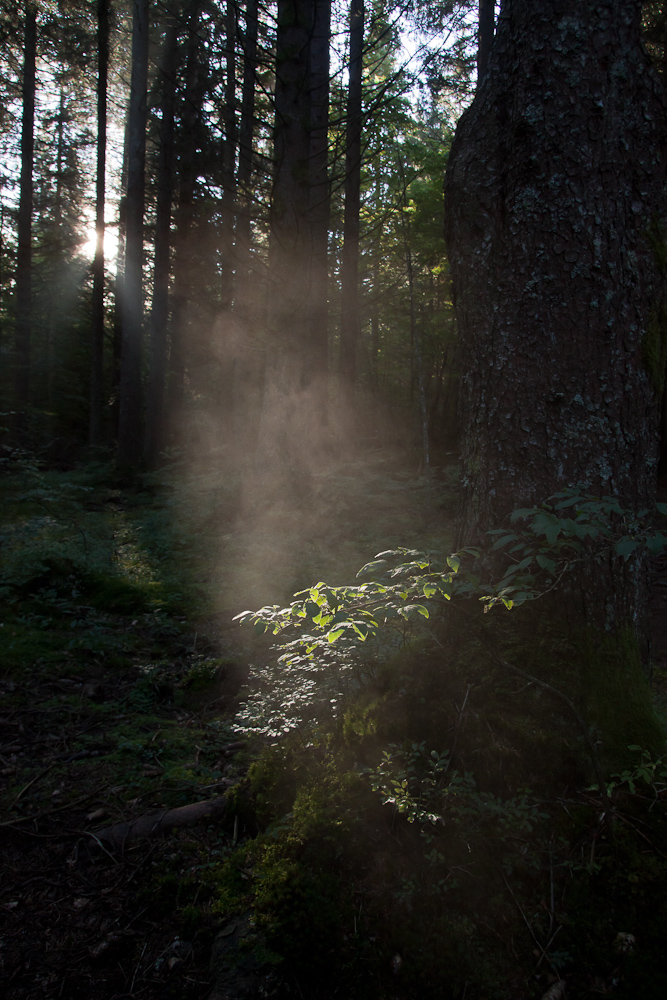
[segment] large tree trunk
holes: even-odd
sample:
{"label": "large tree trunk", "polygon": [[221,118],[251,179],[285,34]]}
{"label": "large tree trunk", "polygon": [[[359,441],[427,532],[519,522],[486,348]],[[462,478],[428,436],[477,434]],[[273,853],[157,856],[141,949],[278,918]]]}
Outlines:
{"label": "large tree trunk", "polygon": [[92,447],[101,444],[103,403],[104,310],[104,288],[105,278],[104,255],[105,217],[106,134],[107,118],[107,86],[109,43],[109,0],[98,0],[97,8],[98,30],[97,130],[96,213],[96,243],[93,268],[91,366],[89,433],[89,442]]}
{"label": "large tree trunk", "polygon": [[25,428],[25,412],[29,404],[30,377],[32,254],[33,171],[34,153],[34,128],[36,73],[36,5],[27,2],[25,9],[23,80],[22,89],[21,169],[18,220],[18,235],[16,283],[15,391],[17,414],[16,425],[17,434],[21,435]]}
{"label": "large tree trunk", "polygon": [[148,60],[149,0],[133,0],[132,67],[128,129],[129,133],[125,260],[122,301],[122,345],[118,445],[118,456],[120,464],[135,469],[140,465],[142,450],[141,425],[141,368],[143,309],[143,227],[145,182],[144,171],[145,163]]}
{"label": "large tree trunk", "polygon": [[309,224],[311,171],[310,156],[311,97],[309,79],[310,42],[313,26],[314,0],[279,0],[276,45],[274,165],[270,218],[268,331],[267,368],[258,446],[259,463],[263,472],[277,476],[283,487],[301,489],[313,451],[313,408],[316,404],[311,391],[310,360],[307,355],[310,330],[309,311],[311,272]]}
{"label": "large tree trunk", "polygon": [[[505,0],[487,73],[470,108],[460,120],[450,157],[446,183],[446,232],[462,351],[461,413],[464,430],[463,459],[466,506],[460,529],[460,543],[476,541],[483,529],[498,526],[511,509],[543,500],[570,484],[597,494],[615,494],[627,507],[645,506],[655,498],[658,414],[666,315],[660,259],[664,257],[665,162],[667,122],[662,87],[640,43],[641,0]],[[619,573],[619,593],[607,595],[606,622],[641,616],[642,587],[623,584]],[[598,608],[606,603],[598,592]]]}

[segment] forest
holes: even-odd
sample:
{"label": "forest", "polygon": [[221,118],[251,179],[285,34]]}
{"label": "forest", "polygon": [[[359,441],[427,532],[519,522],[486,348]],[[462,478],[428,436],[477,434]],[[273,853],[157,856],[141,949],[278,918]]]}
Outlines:
{"label": "forest", "polygon": [[663,998],[667,993],[667,604],[667,2],[653,0],[0,0],[0,986],[15,1000],[255,1000],[537,1000]]}

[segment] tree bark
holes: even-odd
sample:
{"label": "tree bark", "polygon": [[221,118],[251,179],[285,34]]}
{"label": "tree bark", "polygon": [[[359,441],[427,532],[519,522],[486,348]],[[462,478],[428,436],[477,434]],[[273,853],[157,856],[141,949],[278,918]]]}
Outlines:
{"label": "tree bark", "polygon": [[[463,544],[479,540],[482,530],[499,525],[512,509],[541,501],[563,487],[574,486],[599,495],[614,494],[630,509],[649,505],[655,496],[661,366],[651,358],[664,351],[665,301],[659,249],[666,245],[660,221],[664,217],[667,121],[662,87],[640,42],[641,0],[505,0],[487,73],[470,108],[460,120],[450,156],[446,182],[446,233],[462,352],[461,404],[465,506],[458,539]],[[604,608],[605,621],[639,620],[645,593],[630,568],[615,584],[600,579],[591,596],[592,605]]]}
{"label": "tree bark", "polygon": [[15,383],[15,395],[17,412],[16,429],[19,436],[25,431],[26,413],[30,400],[31,329],[33,184],[35,95],[36,85],[36,5],[27,2],[25,9],[24,55],[22,94],[21,163],[19,205],[18,216],[16,286]]}
{"label": "tree bark", "polygon": [[101,444],[102,428],[103,398],[104,318],[104,294],[105,274],[104,261],[106,165],[107,93],[109,42],[109,0],[98,0],[97,8],[98,30],[97,130],[96,209],[96,245],[93,264],[91,368],[89,430],[89,445],[94,446]]}
{"label": "tree bark", "polygon": [[144,213],[146,129],[148,62],[149,0],[133,0],[132,65],[130,102],[128,122],[129,134],[125,261],[122,303],[122,343],[118,448],[119,463],[129,468],[139,468],[142,456],[141,415],[141,367],[143,312],[143,221]]}

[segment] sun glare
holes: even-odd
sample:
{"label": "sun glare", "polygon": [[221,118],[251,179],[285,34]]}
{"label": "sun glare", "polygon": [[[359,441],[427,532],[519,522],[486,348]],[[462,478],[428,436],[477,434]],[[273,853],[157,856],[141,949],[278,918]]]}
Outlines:
{"label": "sun glare", "polygon": [[[109,227],[105,228],[104,247],[105,262],[116,260],[118,249],[118,230],[114,227]],[[80,249],[81,255],[85,258],[92,261],[95,253],[96,245],[96,233],[94,228],[87,230],[85,241],[81,244]]]}

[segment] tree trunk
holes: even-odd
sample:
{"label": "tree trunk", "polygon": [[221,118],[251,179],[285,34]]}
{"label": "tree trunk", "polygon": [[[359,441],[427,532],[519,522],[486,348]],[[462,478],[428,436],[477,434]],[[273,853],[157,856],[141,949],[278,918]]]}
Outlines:
{"label": "tree trunk", "polygon": [[344,409],[354,390],[356,375],[356,355],[359,332],[359,291],[358,287],[359,257],[362,113],[362,86],[364,19],[364,0],[351,0],[349,16],[350,32],[350,51],[349,84],[347,105],[343,240],[341,271],[341,291],[340,374]]}
{"label": "tree trunk", "polygon": [[[479,540],[482,530],[498,526],[512,509],[541,501],[563,487],[574,486],[598,495],[614,494],[630,509],[650,505],[656,490],[658,404],[664,361],[666,310],[660,261],[664,256],[666,117],[662,88],[640,42],[641,0],[505,0],[487,73],[470,108],[460,119],[450,156],[446,182],[446,233],[462,352],[461,416],[464,429],[463,466],[466,503],[459,539],[462,544]],[[606,580],[600,575],[590,594],[592,613],[619,622],[641,618],[645,591],[632,567],[624,575],[615,566]]]}
{"label": "tree trunk", "polygon": [[129,468],[138,468],[141,461],[141,366],[143,311],[143,221],[144,211],[147,83],[148,75],[149,0],[133,0],[132,67],[129,115],[128,121],[129,135],[125,262],[122,304],[122,344],[118,446],[118,463]]}
{"label": "tree trunk", "polygon": [[16,285],[15,393],[15,404],[17,409],[16,430],[19,436],[24,432],[30,392],[32,251],[34,132],[36,76],[36,5],[27,2],[25,9],[24,54],[22,93],[21,161],[19,204],[18,217]]}
{"label": "tree trunk", "polygon": [[312,274],[310,254],[311,100],[309,77],[309,58],[314,16],[314,0],[279,0],[276,45],[275,119],[274,134],[274,172],[270,212],[268,349],[266,378],[258,445],[258,458],[263,472],[276,475],[284,487],[300,491],[312,453],[313,414],[318,402],[312,396],[308,352],[310,321],[308,307]]}
{"label": "tree trunk", "polygon": [[178,60],[178,21],[170,20],[165,37],[163,60],[160,75],[161,103],[161,120],[159,138],[159,161],[158,166],[153,289],[150,325],[149,360],[144,450],[147,467],[155,467],[163,442],[165,381],[167,368],[169,305],[169,284],[171,269],[171,226],[174,180],[174,131],[176,79]]}
{"label": "tree trunk", "polygon": [[109,40],[109,0],[98,0],[97,8],[98,30],[97,130],[96,211],[96,244],[93,266],[91,366],[89,433],[89,442],[92,447],[101,444],[103,403],[104,308],[104,290],[105,278],[104,255],[105,217],[106,133],[107,117],[107,87]]}

